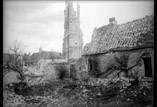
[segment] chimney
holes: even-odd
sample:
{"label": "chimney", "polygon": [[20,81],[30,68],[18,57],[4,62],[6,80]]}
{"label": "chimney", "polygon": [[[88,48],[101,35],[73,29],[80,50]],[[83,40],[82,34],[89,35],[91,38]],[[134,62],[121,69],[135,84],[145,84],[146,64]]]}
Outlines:
{"label": "chimney", "polygon": [[114,25],[116,25],[117,24],[117,20],[116,22],[115,17],[111,18],[109,18],[109,24]]}

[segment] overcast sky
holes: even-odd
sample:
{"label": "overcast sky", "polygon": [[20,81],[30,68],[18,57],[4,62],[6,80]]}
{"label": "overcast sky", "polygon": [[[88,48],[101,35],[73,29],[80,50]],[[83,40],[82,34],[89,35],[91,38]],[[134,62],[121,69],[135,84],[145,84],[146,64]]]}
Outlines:
{"label": "overcast sky", "polygon": [[[12,46],[14,40],[18,40],[22,42],[22,44],[27,45],[25,52],[29,53],[27,52],[33,53],[38,52],[38,51],[41,46],[44,50],[49,51],[53,50],[54,51],[62,52],[62,46],[64,34],[64,16],[65,2],[63,1],[8,1],[4,1],[3,4],[3,39],[3,52],[8,52],[8,46]],[[80,3],[80,14],[81,26],[83,33],[83,46],[91,40],[91,36],[95,27],[100,27],[109,23],[109,18],[114,17],[115,17],[118,23],[119,24],[134,20],[135,19],[141,18],[146,16],[147,15],[154,15],[154,2],[152,1],[81,1],[77,2],[74,2],[74,7],[76,10],[76,3]]]}

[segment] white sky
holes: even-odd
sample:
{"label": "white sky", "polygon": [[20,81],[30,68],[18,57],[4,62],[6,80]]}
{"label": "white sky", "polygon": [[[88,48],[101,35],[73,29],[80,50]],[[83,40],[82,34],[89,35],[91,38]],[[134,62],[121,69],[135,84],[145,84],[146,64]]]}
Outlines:
{"label": "white sky", "polygon": [[[17,40],[21,41],[24,45],[27,45],[25,52],[29,53],[27,52],[33,53],[38,52],[38,51],[41,46],[44,50],[48,51],[52,50],[55,51],[62,52],[62,47],[64,32],[64,16],[65,2],[63,1],[8,1],[4,1],[3,4],[3,52],[8,52],[8,46],[12,46],[13,41],[17,39]],[[74,7],[76,11],[76,3],[80,3],[80,14],[81,26],[83,33],[83,46],[91,40],[91,36],[95,27],[100,27],[109,23],[109,18],[114,17],[115,17],[118,23],[119,24],[134,20],[135,19],[141,18],[146,16],[147,15],[154,15],[154,2],[152,1],[81,1],[77,2],[74,2]]]}

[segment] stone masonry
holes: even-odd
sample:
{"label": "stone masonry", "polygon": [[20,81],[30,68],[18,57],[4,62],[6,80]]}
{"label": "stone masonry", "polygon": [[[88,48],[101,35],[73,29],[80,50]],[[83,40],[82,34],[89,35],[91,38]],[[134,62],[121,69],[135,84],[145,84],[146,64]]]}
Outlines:
{"label": "stone masonry", "polygon": [[64,28],[64,32],[63,49],[63,54],[64,58],[68,60],[68,61],[72,59],[77,59],[81,58],[82,54],[82,48],[83,44],[82,35],[83,37],[82,31],[80,27],[80,7],[78,3],[77,6],[77,14],[75,10],[74,11],[73,3],[71,1],[67,1],[66,4],[66,8],[64,12],[65,17]]}

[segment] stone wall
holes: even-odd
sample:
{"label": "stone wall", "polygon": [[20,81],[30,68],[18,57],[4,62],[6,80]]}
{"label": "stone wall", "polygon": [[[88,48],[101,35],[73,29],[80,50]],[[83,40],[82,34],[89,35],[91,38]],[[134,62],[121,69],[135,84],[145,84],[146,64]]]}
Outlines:
{"label": "stone wall", "polygon": [[45,80],[47,80],[51,81],[58,78],[57,72],[56,68],[55,70],[56,65],[48,64],[48,65],[44,67]]}
{"label": "stone wall", "polygon": [[[117,63],[115,59],[115,57],[120,58],[121,55],[126,53],[127,55],[128,53],[128,58],[127,67],[129,68],[133,68],[129,70],[127,75],[130,77],[135,77],[144,78],[145,76],[145,66],[142,58],[150,57],[151,59],[152,67],[153,77],[154,75],[154,49],[152,48],[146,48],[144,49],[134,50],[130,51],[114,52],[114,53],[112,52],[104,54],[88,56],[85,56],[85,59],[88,60],[90,59],[95,60],[98,62],[98,66],[97,69],[98,69],[102,72],[106,73],[107,69],[113,65],[115,65]],[[115,69],[116,70],[110,71],[113,72],[105,75],[108,75],[110,77],[116,77],[118,73],[119,76],[126,76],[124,72],[120,71]],[[87,66],[89,62],[88,61],[84,61],[84,62]],[[137,63],[138,61],[138,65]],[[89,69],[89,66],[88,67]]]}
{"label": "stone wall", "polygon": [[86,61],[88,61],[83,57],[79,59],[75,64],[77,72],[88,71],[87,69],[87,65]]}
{"label": "stone wall", "polygon": [[147,49],[139,50],[138,50],[131,52],[131,54],[129,56],[128,67],[130,67],[136,64],[137,61],[140,60],[138,66],[134,67],[132,70],[131,69],[129,73],[131,73],[132,71],[133,75],[136,75],[141,78],[145,77],[145,69],[144,60],[143,62],[142,58],[150,57],[151,59],[152,67],[153,77],[154,75],[154,49],[148,48]]}
{"label": "stone wall", "polygon": [[46,66],[51,63],[53,63],[51,59],[40,59],[37,64],[38,64],[38,68],[39,70],[43,70],[44,66]]}
{"label": "stone wall", "polygon": [[102,71],[100,72],[105,72],[108,68],[110,65],[115,63],[115,59],[114,58],[115,56],[119,56],[119,53],[115,52],[117,53],[108,53],[104,55],[104,54],[97,56],[98,57],[99,65],[99,69]]}

